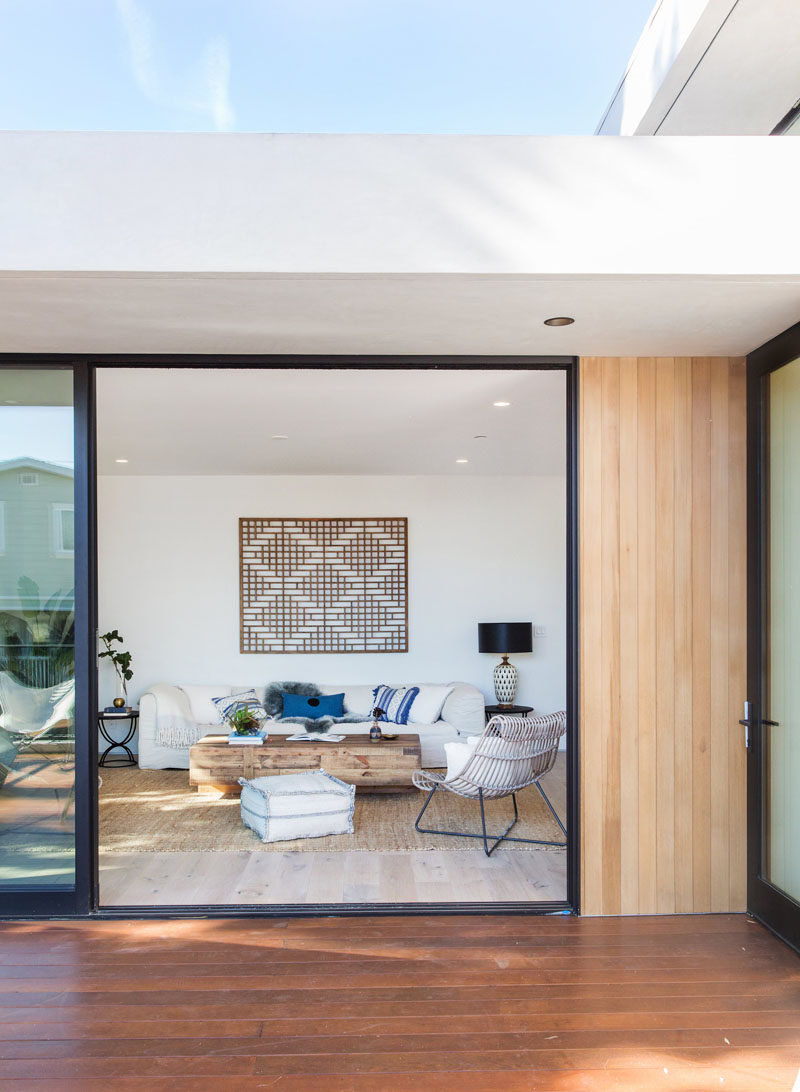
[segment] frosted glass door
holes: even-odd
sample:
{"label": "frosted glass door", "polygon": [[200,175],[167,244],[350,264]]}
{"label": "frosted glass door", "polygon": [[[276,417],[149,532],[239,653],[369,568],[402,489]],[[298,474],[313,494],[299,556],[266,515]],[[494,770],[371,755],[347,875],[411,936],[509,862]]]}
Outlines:
{"label": "frosted glass door", "polygon": [[767,578],[763,728],[763,777],[762,794],[764,813],[762,857],[765,879],[794,899],[800,902],[800,359],[769,374],[768,459],[768,521],[766,545]]}

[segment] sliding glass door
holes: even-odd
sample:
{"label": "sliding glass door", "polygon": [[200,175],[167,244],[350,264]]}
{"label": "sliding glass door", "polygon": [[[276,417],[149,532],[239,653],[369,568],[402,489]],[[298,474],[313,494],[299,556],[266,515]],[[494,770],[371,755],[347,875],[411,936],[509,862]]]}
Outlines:
{"label": "sliding glass door", "polygon": [[76,559],[85,545],[86,531],[76,523],[76,467],[74,374],[72,367],[26,366],[0,367],[0,899],[4,912],[51,913],[77,910],[76,885],[78,847],[76,829]]}
{"label": "sliding glass door", "polygon": [[800,485],[800,356],[785,363],[785,350],[774,355],[761,352],[749,361],[751,433],[750,562],[750,700],[743,721],[748,738],[749,774],[749,909],[796,946],[800,941],[800,799],[797,788],[800,783]]}

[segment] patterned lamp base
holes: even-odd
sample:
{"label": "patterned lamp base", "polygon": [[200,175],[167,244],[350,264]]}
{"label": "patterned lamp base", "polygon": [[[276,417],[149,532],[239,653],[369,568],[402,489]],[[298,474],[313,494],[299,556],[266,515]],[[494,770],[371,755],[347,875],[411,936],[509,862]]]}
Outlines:
{"label": "patterned lamp base", "polygon": [[516,668],[508,662],[508,656],[504,655],[501,663],[495,667],[493,677],[496,700],[499,705],[513,705],[517,687],[518,675]]}

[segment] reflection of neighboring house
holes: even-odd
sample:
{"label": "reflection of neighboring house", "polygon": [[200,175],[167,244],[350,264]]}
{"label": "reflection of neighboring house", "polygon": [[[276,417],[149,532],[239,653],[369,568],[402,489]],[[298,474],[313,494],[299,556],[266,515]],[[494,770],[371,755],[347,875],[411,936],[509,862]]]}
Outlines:
{"label": "reflection of neighboring house", "polygon": [[[55,595],[71,594],[74,584],[74,520],[73,469],[31,458],[22,457],[0,462],[0,611],[15,611],[35,609]],[[29,579],[39,590],[19,588],[20,577]]]}

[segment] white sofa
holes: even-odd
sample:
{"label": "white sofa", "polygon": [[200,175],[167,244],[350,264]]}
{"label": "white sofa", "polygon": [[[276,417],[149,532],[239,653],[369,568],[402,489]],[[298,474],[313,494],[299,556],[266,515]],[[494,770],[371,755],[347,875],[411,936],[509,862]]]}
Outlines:
{"label": "white sofa", "polygon": [[[408,726],[386,726],[386,730],[419,734],[421,743],[422,767],[441,767],[446,765],[444,746],[446,742],[481,733],[485,724],[484,699],[482,693],[474,686],[464,683],[451,683],[452,690],[445,700],[439,720],[432,724],[418,724],[409,722]],[[165,688],[163,684],[141,695],[139,726],[139,766],[146,769],[189,768],[189,747],[171,748],[158,744],[158,729],[159,706],[163,706]],[[177,703],[184,718],[197,724],[197,739],[208,733],[224,731],[211,699],[245,690],[250,687],[195,685],[169,685],[168,692],[170,704]],[[371,722],[369,717],[372,695],[372,686],[343,684],[339,686],[319,685],[324,694],[345,693],[344,711],[365,716],[363,721],[333,726],[332,731],[350,734],[368,734]],[[269,733],[290,735],[301,729],[297,723],[282,724],[280,720],[269,722]],[[256,694],[263,700],[265,687],[255,687]]]}

